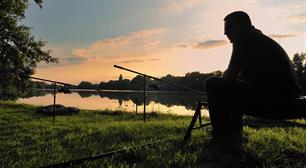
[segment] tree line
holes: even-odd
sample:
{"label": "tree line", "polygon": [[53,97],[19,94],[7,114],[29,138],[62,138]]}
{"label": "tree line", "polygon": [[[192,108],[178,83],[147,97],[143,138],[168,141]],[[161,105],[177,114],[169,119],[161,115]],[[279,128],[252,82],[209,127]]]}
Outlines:
{"label": "tree line", "polygon": [[[187,91],[181,88],[175,87],[170,83],[177,84],[181,85],[201,91],[205,91],[204,83],[206,79],[212,76],[221,76],[222,72],[220,71],[215,71],[210,73],[190,72],[186,73],[185,76],[174,76],[169,74],[165,76],[160,78],[160,79],[171,84],[165,84],[155,80],[146,77],[146,90],[173,91]],[[112,90],[144,90],[144,80],[142,75],[138,75],[130,80],[128,79],[124,79],[120,73],[118,80],[111,80],[107,82],[93,83],[86,81],[81,81],[78,85],[78,89],[91,89]],[[302,93],[305,94],[306,92],[306,53],[296,53],[293,57],[292,63],[293,67],[296,72],[301,88]],[[43,82],[34,82],[34,87],[39,88],[47,88],[52,89],[54,88],[53,84],[49,85]],[[66,88],[72,88],[74,87],[64,86]]]}
{"label": "tree line", "polygon": [[[59,59],[50,55],[50,50],[45,50],[46,41],[38,39],[30,31],[31,28],[23,24],[22,21],[25,17],[25,12],[28,7],[30,1],[34,1],[41,9],[43,0],[0,0],[0,53],[1,57],[0,66],[0,100],[14,99],[28,88],[32,87],[41,88],[55,88],[52,84],[47,84],[39,82],[31,82],[27,76],[33,75],[38,63],[42,62],[49,63],[57,63]],[[115,89],[142,90],[144,87],[148,90],[184,91],[184,89],[176,88],[170,85],[166,85],[150,79],[146,78],[146,86],[143,85],[143,76],[137,76],[130,80],[128,79],[123,79],[122,75],[120,75],[119,79],[106,82],[101,82],[98,84],[94,84],[87,81],[82,81],[78,86],[78,88],[91,89]],[[162,80],[186,86],[201,91],[205,91],[204,82],[209,76],[219,76],[223,73],[220,71],[216,71],[211,73],[190,72],[183,76],[178,76],[168,75],[161,78]],[[305,53],[296,53],[293,58],[292,62],[297,74],[303,93],[306,93],[306,78]],[[61,88],[70,88],[67,86],[61,86]]]}
{"label": "tree line", "polygon": [[[147,91],[188,91],[181,88],[176,87],[171,84],[178,84],[201,91],[205,91],[205,87],[204,84],[206,79],[212,76],[221,76],[223,72],[219,71],[215,71],[210,73],[190,72],[187,73],[183,76],[175,76],[169,74],[159,79],[165,81],[170,84],[166,84],[149,78],[146,78],[145,86]],[[78,85],[78,87],[74,87],[62,85],[58,85],[57,89],[61,90],[78,89],[89,89],[112,90],[144,90],[144,81],[143,76],[139,75],[136,76],[130,80],[128,79],[124,79],[121,73],[117,80],[112,80],[105,82],[96,83],[92,83],[87,81],[81,81]],[[293,67],[296,72],[301,88],[303,96],[306,92],[306,53],[297,53],[293,56],[292,63]],[[54,89],[54,84],[47,83],[38,81],[26,81],[24,86],[27,88],[50,89]],[[1,97],[5,97],[7,99],[7,95],[2,94]],[[8,95],[10,100],[11,98],[12,95]]]}
{"label": "tree line", "polygon": [[[188,91],[183,88],[178,88],[171,84],[177,84],[181,85],[201,91],[205,91],[204,83],[206,79],[212,76],[221,76],[222,72],[220,71],[215,71],[210,73],[190,72],[185,74],[185,76],[174,76],[169,74],[159,79],[163,80],[170,84],[163,83],[146,77],[145,80],[145,87],[144,84],[144,79],[142,75],[138,75],[131,79],[124,79],[120,73],[118,80],[111,80],[107,82],[93,83],[86,81],[81,81],[78,85],[77,89],[89,89],[112,90],[141,90],[145,89],[151,91]],[[55,84],[49,84],[42,82],[36,82],[36,81],[32,83],[32,87],[40,89],[53,89]],[[65,89],[76,89],[75,87],[67,86],[59,86],[58,89],[64,88]]]}
{"label": "tree line", "polygon": [[293,65],[293,66],[297,74],[298,79],[300,84],[302,93],[305,94],[306,92],[306,53],[298,53],[294,54],[292,61]]}

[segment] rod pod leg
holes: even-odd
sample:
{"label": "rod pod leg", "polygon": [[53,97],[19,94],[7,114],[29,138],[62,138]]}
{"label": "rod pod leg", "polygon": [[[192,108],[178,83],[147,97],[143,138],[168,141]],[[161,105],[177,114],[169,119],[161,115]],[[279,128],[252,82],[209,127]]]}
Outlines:
{"label": "rod pod leg", "polygon": [[195,123],[198,117],[201,117],[200,114],[202,104],[199,102],[198,102],[195,113],[194,114],[187,130],[184,137],[184,141],[188,141],[190,139],[192,130],[193,130]]}

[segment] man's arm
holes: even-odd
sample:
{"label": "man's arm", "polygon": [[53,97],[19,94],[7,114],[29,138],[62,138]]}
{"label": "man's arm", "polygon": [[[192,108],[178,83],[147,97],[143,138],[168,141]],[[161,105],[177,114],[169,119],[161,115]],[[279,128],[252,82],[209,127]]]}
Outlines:
{"label": "man's arm", "polygon": [[241,72],[242,65],[243,65],[245,61],[245,57],[243,57],[244,49],[244,43],[239,43],[237,42],[233,44],[233,48],[231,58],[228,67],[224,72],[222,75],[222,77],[227,79],[236,80],[239,76]]}
{"label": "man's arm", "polygon": [[240,72],[240,69],[237,67],[230,67],[224,71],[222,75],[222,77],[233,80],[237,80],[236,79],[238,76]]}

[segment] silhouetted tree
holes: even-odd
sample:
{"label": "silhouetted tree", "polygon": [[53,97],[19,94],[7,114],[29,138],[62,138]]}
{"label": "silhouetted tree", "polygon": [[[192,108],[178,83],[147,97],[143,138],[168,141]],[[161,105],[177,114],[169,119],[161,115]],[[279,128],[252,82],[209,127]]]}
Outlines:
{"label": "silhouetted tree", "polygon": [[[25,10],[27,9],[29,2],[28,0],[0,0],[0,54],[1,58],[0,65],[0,99],[15,99],[16,93],[24,89],[26,85],[27,77],[33,74],[38,62],[44,62],[48,63],[57,62],[58,60],[50,55],[50,50],[45,51],[41,49],[46,45],[44,41],[35,39],[31,33],[30,28],[22,24],[21,25],[21,20],[25,18]],[[34,0],[42,8],[42,0]]]}
{"label": "silhouetted tree", "polygon": [[124,79],[120,81],[119,84],[119,89],[126,90],[130,89],[130,80],[126,79]]}
{"label": "silhouetted tree", "polygon": [[104,82],[100,82],[100,84],[98,86],[99,89],[107,89],[107,87],[108,83]]}
{"label": "silhouetted tree", "polygon": [[139,75],[138,75],[132,79],[131,82],[131,89],[138,90],[143,89],[143,84],[144,84],[143,80],[143,76]]}
{"label": "silhouetted tree", "polygon": [[306,66],[305,62],[306,57],[306,53],[296,53],[293,58],[292,62],[295,70],[297,73],[298,78],[301,86],[302,88],[302,90],[305,94],[306,88]]}
{"label": "silhouetted tree", "polygon": [[[179,78],[169,74],[165,76],[160,79],[166,81],[169,83],[178,83],[178,80]],[[161,90],[165,91],[165,90],[169,91],[176,90],[180,90],[179,88],[175,88],[172,86],[168,84],[164,84],[164,86],[163,84]]]}
{"label": "silhouetted tree", "polygon": [[34,81],[36,82],[32,82],[32,88],[46,89],[45,88],[46,84],[45,83],[45,82]]}
{"label": "silhouetted tree", "polygon": [[119,80],[119,82],[123,80],[123,77],[121,73],[119,76],[118,82]]}
{"label": "silhouetted tree", "polygon": [[83,89],[95,89],[96,87],[97,86],[91,83],[86,81],[82,81],[78,86]]}

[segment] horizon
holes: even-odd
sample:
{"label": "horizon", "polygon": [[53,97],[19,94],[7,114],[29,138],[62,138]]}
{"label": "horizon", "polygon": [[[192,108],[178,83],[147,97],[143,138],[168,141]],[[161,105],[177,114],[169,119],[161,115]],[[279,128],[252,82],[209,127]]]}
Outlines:
{"label": "horizon", "polygon": [[306,0],[285,0],[281,2],[274,0],[267,1],[261,0],[254,0],[246,1],[236,0],[226,1],[222,0],[212,1],[191,0],[185,1],[96,1],[67,0],[65,1],[44,1],[42,10],[32,0],[22,23],[32,27],[32,31],[36,38],[48,41],[46,48],[52,50],[51,55],[59,58],[60,63],[56,65],[39,64],[34,76],[70,83],[78,84],[82,81],[88,81],[92,83],[113,80],[117,80],[121,73],[125,79],[131,79],[137,75],[114,68],[115,64],[160,78],[169,74],[176,76],[183,76],[189,72],[209,73],[215,71],[225,71],[231,55],[231,45],[223,32],[223,18],[232,11],[242,10],[248,13],[254,26],[259,29],[279,43],[285,50],[291,59],[295,53],[306,52]]}

